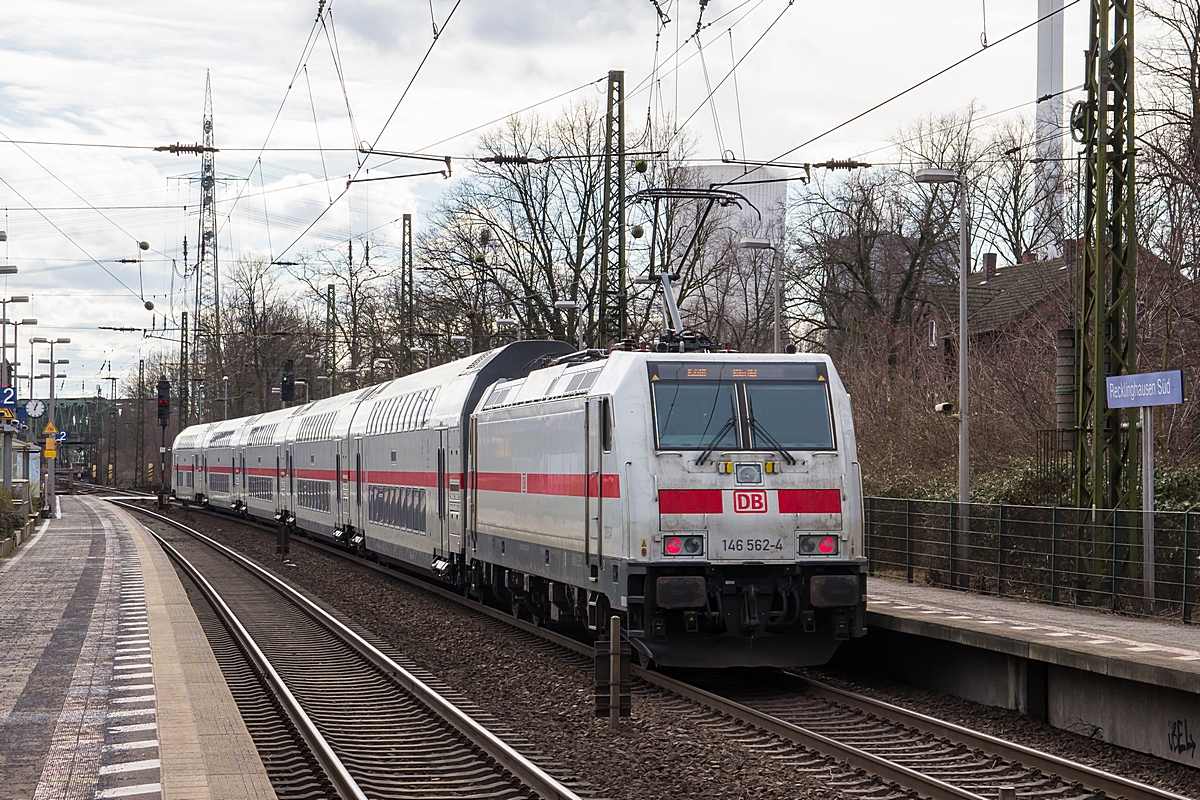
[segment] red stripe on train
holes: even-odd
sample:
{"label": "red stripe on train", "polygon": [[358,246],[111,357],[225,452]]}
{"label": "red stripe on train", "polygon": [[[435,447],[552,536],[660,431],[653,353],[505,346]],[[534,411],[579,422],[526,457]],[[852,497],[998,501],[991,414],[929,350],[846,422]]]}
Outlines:
{"label": "red stripe on train", "polygon": [[779,513],[814,513],[841,514],[841,494],[839,489],[793,489],[793,490],[778,490]]}
{"label": "red stripe on train", "polygon": [[722,491],[718,489],[712,490],[677,490],[661,489],[659,493],[660,514],[719,514],[723,512]]}

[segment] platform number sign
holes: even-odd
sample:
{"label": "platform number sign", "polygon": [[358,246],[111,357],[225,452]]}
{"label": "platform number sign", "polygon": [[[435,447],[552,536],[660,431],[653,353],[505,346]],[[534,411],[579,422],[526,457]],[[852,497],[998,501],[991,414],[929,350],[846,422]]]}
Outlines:
{"label": "platform number sign", "polygon": [[15,410],[17,406],[17,395],[16,388],[12,386],[4,386],[0,388],[0,407],[9,408]]}
{"label": "platform number sign", "polygon": [[62,431],[58,431],[55,435],[57,442],[61,444],[66,444],[68,439],[68,432],[64,430]]}

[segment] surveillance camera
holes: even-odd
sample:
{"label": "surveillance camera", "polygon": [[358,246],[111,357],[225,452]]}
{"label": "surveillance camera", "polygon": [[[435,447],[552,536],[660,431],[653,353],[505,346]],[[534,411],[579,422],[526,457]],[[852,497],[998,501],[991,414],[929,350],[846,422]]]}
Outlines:
{"label": "surveillance camera", "polygon": [[936,413],[949,414],[954,412],[954,404],[950,402],[942,402],[934,404],[934,410]]}

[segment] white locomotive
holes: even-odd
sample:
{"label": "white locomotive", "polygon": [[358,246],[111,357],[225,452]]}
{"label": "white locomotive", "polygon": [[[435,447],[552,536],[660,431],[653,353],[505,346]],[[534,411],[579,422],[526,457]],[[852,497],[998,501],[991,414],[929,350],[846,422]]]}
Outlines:
{"label": "white locomotive", "polygon": [[802,666],[826,662],[843,639],[864,635],[865,589],[861,486],[849,397],[827,356],[715,353],[579,352],[560,342],[522,341],[372,387],[261,415],[189,427],[174,440],[172,486],[177,498],[284,524],[380,559],[429,574],[537,621],[577,621],[594,630],[616,612],[635,650],[662,666]]}

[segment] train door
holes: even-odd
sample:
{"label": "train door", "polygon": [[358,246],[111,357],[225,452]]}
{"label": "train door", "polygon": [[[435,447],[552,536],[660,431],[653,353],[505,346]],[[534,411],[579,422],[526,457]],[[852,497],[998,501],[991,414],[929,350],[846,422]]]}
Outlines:
{"label": "train door", "polygon": [[199,472],[200,470],[200,458],[199,454],[193,454],[192,461],[192,468],[189,479],[190,493],[193,498],[199,493],[197,486],[197,482],[200,478]]}
{"label": "train door", "polygon": [[337,441],[335,445],[335,478],[333,489],[335,494],[333,511],[335,516],[334,524],[335,528],[340,529],[344,522],[343,499],[343,442]]}
{"label": "train door", "polygon": [[283,503],[282,490],[282,478],[281,474],[282,462],[282,451],[280,446],[276,444],[275,463],[275,472],[274,493],[276,508],[277,512],[286,509]]}
{"label": "train door", "polygon": [[363,508],[364,475],[363,468],[363,437],[355,437],[353,445],[354,471],[354,494],[351,523],[360,531],[364,529]]}
{"label": "train door", "polygon": [[601,398],[587,397],[585,401],[584,448],[584,521],[585,551],[591,580],[596,580],[603,566],[604,546],[604,524],[601,491],[603,471],[603,446],[604,410]]}
{"label": "train door", "polygon": [[447,553],[462,553],[462,539],[464,528],[463,501],[464,491],[463,482],[464,474],[461,443],[462,435],[460,426],[445,431],[447,501],[446,540]]}
{"label": "train door", "polygon": [[437,431],[437,491],[436,495],[437,505],[437,537],[434,543],[435,551],[442,554],[446,553],[447,513],[447,447],[448,433],[445,429]]}

